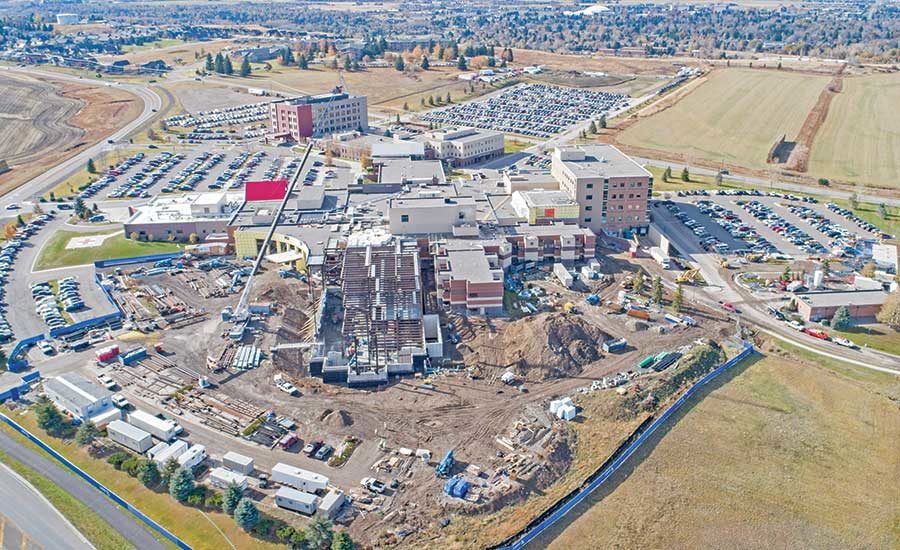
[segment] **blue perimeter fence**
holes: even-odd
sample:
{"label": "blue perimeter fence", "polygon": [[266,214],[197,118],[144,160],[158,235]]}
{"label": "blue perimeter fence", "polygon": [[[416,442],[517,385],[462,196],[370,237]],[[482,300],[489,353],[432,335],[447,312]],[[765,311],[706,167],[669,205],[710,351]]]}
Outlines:
{"label": "blue perimeter fence", "polygon": [[622,451],[615,460],[601,468],[597,476],[584,486],[557,503],[556,507],[545,512],[542,516],[526,527],[523,534],[511,544],[504,543],[498,547],[504,550],[519,550],[545,532],[583,501],[613,475],[650,437],[662,425],[690,399],[697,391],[724,372],[752,354],[754,350],[752,343],[744,342],[744,349],[737,355],[707,374],[692,386],[674,403]]}
{"label": "blue perimeter fence", "polygon": [[163,537],[183,550],[191,550],[190,546],[150,518],[112,491],[100,483],[16,422],[0,412],[0,419],[5,423],[39,447],[100,492],[131,513],[139,520]]}
{"label": "blue perimeter fence", "polygon": [[[47,334],[52,338],[63,336],[121,319],[124,315],[121,309],[107,289],[102,285],[100,275],[95,273],[94,279],[106,298],[116,311],[112,313],[92,318],[67,326],[56,329],[51,329]],[[46,338],[42,333],[34,336],[20,340],[11,351],[7,360],[7,367],[10,372],[21,372],[27,369],[28,365],[27,357],[18,357],[29,348],[38,342]],[[181,252],[176,254],[161,254],[149,256],[103,260],[95,262],[95,267],[105,267],[115,265],[153,261],[181,256]]]}

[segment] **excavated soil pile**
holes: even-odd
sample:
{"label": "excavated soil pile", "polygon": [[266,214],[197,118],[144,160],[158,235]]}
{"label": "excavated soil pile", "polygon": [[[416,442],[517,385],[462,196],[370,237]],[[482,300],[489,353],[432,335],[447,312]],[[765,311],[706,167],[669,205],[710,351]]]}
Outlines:
{"label": "excavated soil pile", "polygon": [[496,334],[484,333],[478,334],[470,344],[472,351],[470,358],[489,366],[505,368],[512,367],[529,382],[576,375],[583,367],[601,359],[600,344],[610,338],[609,334],[586,322],[581,316],[549,312],[510,322],[499,328]]}
{"label": "excavated soil pile", "polygon": [[338,409],[340,410],[328,411],[321,417],[321,421],[333,428],[341,428],[350,426],[353,424],[353,420],[351,416],[347,411]]}

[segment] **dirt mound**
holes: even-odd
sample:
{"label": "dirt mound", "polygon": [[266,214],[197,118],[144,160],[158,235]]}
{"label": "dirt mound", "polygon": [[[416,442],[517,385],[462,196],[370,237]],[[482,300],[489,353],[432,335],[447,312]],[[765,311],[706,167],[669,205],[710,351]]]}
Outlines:
{"label": "dirt mound", "polygon": [[608,334],[585,321],[582,317],[549,312],[507,323],[499,328],[496,333],[480,333],[472,341],[470,358],[486,365],[504,368],[512,367],[529,382],[578,374],[583,367],[602,358],[599,344],[610,338]]}
{"label": "dirt mound", "polygon": [[333,428],[339,428],[348,427],[353,424],[352,416],[346,410],[334,410],[326,409],[320,418],[321,421]]}

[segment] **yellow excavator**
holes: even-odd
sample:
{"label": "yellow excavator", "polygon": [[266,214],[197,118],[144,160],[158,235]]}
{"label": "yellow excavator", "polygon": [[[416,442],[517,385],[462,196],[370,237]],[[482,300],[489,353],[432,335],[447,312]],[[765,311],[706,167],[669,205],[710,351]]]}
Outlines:
{"label": "yellow excavator", "polygon": [[695,268],[683,272],[677,277],[676,282],[680,284],[693,284],[699,281],[700,277],[700,270]]}

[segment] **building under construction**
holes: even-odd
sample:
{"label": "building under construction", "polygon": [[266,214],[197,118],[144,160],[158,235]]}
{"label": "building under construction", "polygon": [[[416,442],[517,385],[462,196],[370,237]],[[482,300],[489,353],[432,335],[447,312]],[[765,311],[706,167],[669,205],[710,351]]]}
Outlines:
{"label": "building under construction", "polygon": [[424,372],[429,357],[441,357],[442,343],[437,315],[424,315],[424,296],[418,248],[415,243],[389,239],[335,243],[326,252],[326,271],[335,276],[339,265],[340,277],[323,277],[326,287],[322,327],[319,333],[320,355],[310,360],[310,374],[329,382],[361,386],[385,384],[391,376]]}

